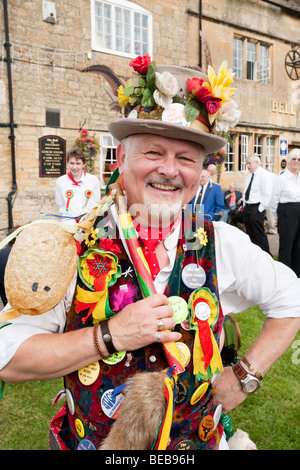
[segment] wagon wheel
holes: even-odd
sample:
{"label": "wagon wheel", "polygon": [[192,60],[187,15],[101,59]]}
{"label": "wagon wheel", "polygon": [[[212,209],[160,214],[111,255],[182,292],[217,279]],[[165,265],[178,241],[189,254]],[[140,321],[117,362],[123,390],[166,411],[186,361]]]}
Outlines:
{"label": "wagon wheel", "polygon": [[300,77],[300,54],[298,50],[294,49],[291,49],[287,54],[285,58],[285,66],[286,72],[291,79],[294,80],[298,80]]}

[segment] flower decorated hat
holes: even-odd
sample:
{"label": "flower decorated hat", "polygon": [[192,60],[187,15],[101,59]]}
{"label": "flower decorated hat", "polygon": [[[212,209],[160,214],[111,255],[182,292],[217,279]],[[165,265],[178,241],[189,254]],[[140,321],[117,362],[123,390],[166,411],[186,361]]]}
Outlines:
{"label": "flower decorated hat", "polygon": [[202,146],[205,154],[210,154],[225,146],[228,130],[237,124],[240,116],[240,112],[231,97],[235,91],[231,86],[233,79],[232,70],[227,68],[227,63],[223,62],[217,75],[212,67],[208,67],[208,76],[195,69],[176,66],[168,66],[157,65],[151,61],[149,54],[135,58],[129,65],[133,68],[132,75],[124,87],[120,86],[118,90],[118,100],[123,109],[124,117],[115,121],[109,125],[109,131],[119,142],[130,135],[141,134],[153,134],[171,138],[190,141]]}

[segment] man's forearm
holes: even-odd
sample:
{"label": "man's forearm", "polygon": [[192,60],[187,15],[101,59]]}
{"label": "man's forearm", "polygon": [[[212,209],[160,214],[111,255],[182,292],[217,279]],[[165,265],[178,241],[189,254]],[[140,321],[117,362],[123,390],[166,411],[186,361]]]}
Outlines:
{"label": "man's forearm", "polygon": [[[61,377],[99,359],[93,341],[93,328],[88,327],[79,330],[61,334],[41,334],[32,336],[21,344],[16,353],[9,363],[0,371],[0,377],[7,382],[11,382],[37,380],[49,380]],[[98,335],[98,341],[101,341],[101,335]],[[100,349],[106,351],[105,345]]]}
{"label": "man's forearm", "polygon": [[300,328],[300,318],[287,318],[277,319],[267,318],[264,323],[260,334],[249,349],[246,356],[250,364],[254,366],[255,370],[261,372],[263,376],[287,349],[291,344]]}

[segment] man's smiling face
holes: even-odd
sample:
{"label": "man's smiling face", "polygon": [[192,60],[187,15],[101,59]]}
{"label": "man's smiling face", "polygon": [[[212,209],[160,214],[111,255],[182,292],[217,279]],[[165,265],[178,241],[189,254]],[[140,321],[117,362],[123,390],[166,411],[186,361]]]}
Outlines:
{"label": "man's smiling face", "polygon": [[117,158],[120,173],[122,174],[127,197],[128,206],[137,205],[146,205],[149,214],[154,214],[162,204],[168,212],[178,216],[184,204],[192,199],[198,188],[203,158],[203,152],[201,147],[187,141],[172,139],[148,134],[129,136],[117,151]]}

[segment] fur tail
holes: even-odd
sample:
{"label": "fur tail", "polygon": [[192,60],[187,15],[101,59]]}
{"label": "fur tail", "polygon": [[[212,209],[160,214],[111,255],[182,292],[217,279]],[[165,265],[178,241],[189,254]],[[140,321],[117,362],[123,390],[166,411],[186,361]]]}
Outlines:
{"label": "fur tail", "polygon": [[98,450],[150,450],[155,440],[166,410],[166,400],[164,396],[165,385],[164,374],[159,372],[142,373],[135,376],[128,384],[123,391],[124,397],[118,416],[111,429],[109,434],[102,443]]}

